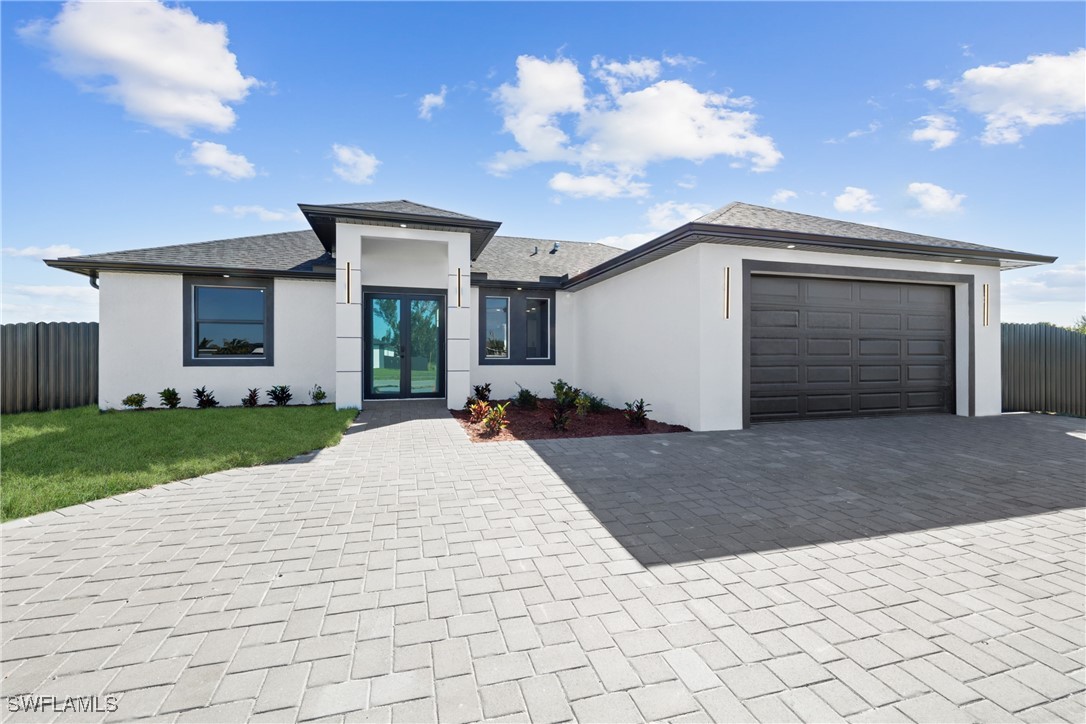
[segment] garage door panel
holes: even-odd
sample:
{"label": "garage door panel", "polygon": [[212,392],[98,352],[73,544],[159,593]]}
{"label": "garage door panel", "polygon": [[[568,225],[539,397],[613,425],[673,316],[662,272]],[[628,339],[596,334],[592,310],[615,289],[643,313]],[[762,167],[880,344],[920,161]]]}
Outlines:
{"label": "garage door panel", "polygon": [[807,291],[801,296],[809,304],[830,306],[844,302],[854,302],[854,288],[850,285],[843,285],[834,280],[805,279],[802,283]]}
{"label": "garage door panel", "polygon": [[859,352],[860,356],[886,356],[899,357],[901,353],[901,340],[895,339],[861,338],[859,341]]}
{"label": "garage door panel", "polygon": [[752,385],[765,384],[790,383],[799,383],[799,367],[792,365],[790,366],[777,366],[759,367],[752,369],[750,380]]}
{"label": "garage door panel", "polygon": [[807,356],[836,356],[851,357],[852,351],[852,339],[840,339],[808,338],[806,348]]}
{"label": "garage door panel", "polygon": [[752,338],[750,342],[750,354],[755,357],[760,356],[773,356],[786,355],[797,356],[799,353],[799,340],[794,338],[778,338],[760,337],[758,338]]}
{"label": "garage door panel", "polygon": [[889,412],[900,411],[902,404],[902,393],[898,392],[879,392],[875,393],[858,393],[859,412],[873,413],[880,412],[884,413]]}
{"label": "garage door panel", "polygon": [[897,283],[791,277],[778,279],[754,276],[751,283],[751,307],[749,319],[750,411],[752,421],[788,419],[953,411],[953,292],[951,288]]}
{"label": "garage door panel", "polygon": [[811,385],[824,384],[851,384],[852,380],[852,369],[851,365],[845,365],[825,366],[821,365],[815,366],[808,365],[806,368],[806,383]]}
{"label": "garage door panel", "polygon": [[907,329],[910,331],[944,331],[949,329],[948,319],[942,315],[929,315],[909,314],[907,318]]}
{"label": "garage door panel", "polygon": [[753,326],[765,328],[799,328],[799,312],[795,310],[764,310],[760,311],[752,312],[751,322]]}
{"label": "garage door panel", "polygon": [[806,317],[806,328],[811,329],[851,329],[853,325],[853,314],[850,312],[822,312],[808,311]]}

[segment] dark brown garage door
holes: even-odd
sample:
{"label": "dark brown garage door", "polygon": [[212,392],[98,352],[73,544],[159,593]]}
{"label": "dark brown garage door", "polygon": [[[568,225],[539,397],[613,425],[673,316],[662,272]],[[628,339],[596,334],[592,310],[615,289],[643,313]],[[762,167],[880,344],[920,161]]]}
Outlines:
{"label": "dark brown garage door", "polygon": [[952,287],[944,286],[793,277],[751,276],[749,343],[750,418],[752,422],[778,420],[889,414],[954,412],[954,388]]}

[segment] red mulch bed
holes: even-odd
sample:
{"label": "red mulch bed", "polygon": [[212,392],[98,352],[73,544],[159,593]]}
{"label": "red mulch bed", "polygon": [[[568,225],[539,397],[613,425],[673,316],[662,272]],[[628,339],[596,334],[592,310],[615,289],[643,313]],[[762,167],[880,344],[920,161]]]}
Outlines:
{"label": "red mulch bed", "polygon": [[622,411],[611,408],[582,417],[573,414],[566,431],[554,431],[550,421],[554,406],[553,400],[541,399],[537,408],[526,410],[509,403],[507,410],[508,428],[495,435],[489,434],[481,424],[470,424],[470,414],[464,410],[450,410],[451,414],[460,424],[473,442],[488,442],[545,439],[564,439],[618,435],[630,435],[687,432],[690,428],[648,420],[645,428],[636,427],[627,422]]}

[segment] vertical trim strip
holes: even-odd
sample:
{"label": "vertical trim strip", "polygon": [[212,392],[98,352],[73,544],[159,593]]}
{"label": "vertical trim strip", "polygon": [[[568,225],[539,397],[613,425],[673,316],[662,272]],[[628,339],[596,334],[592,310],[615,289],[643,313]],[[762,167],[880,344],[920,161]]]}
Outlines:
{"label": "vertical trim strip", "polygon": [[724,319],[730,319],[730,310],[731,306],[730,299],[730,266],[725,267],[724,280]]}
{"label": "vertical trim strip", "polygon": [[345,296],[346,303],[351,304],[351,266],[349,260],[346,264],[346,272],[345,277],[346,281]]}
{"label": "vertical trim strip", "polygon": [[458,266],[457,271],[457,306],[458,308],[462,307],[462,268]]}
{"label": "vertical trim strip", "polygon": [[986,282],[983,286],[983,326],[989,326],[990,314],[989,316],[990,294],[990,285]]}

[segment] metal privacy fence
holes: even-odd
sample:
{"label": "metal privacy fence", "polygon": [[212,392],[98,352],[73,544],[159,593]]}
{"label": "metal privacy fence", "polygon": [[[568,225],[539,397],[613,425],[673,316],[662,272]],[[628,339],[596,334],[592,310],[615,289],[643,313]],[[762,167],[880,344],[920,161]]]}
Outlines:
{"label": "metal privacy fence", "polygon": [[1002,327],[1002,390],[1003,410],[1008,412],[1027,411],[1040,411],[1086,417],[1086,334],[1044,324],[1026,324],[1004,323]]}
{"label": "metal privacy fence", "polygon": [[97,403],[98,394],[98,363],[99,323],[63,323],[32,323],[4,324],[0,333],[0,412],[10,413],[68,408]]}

